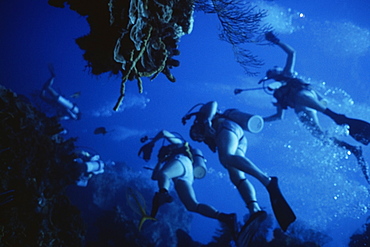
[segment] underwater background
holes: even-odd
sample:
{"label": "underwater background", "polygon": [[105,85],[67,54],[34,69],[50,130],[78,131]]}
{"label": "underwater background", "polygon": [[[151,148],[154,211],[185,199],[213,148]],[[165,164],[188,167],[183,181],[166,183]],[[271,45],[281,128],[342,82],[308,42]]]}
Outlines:
{"label": "underwater background", "polygon": [[[178,132],[187,140],[190,124],[183,126],[180,120],[194,104],[217,100],[221,110],[236,108],[251,113],[267,116],[275,112],[272,96],[261,90],[250,91],[234,96],[234,88],[255,88],[267,69],[277,65],[284,66],[286,56],[278,47],[248,44],[248,48],[264,62],[263,66],[254,70],[260,74],[248,77],[236,59],[230,44],[219,39],[220,23],[216,14],[206,14],[200,11],[194,12],[194,26],[191,33],[182,37],[178,47],[181,53],[177,58],[180,62],[180,66],[171,70],[176,78],[176,83],[169,82],[162,73],[152,81],[143,77],[144,92],[140,95],[135,81],[127,81],[125,99],[117,112],[113,111],[120,89],[120,77],[108,73],[97,76],[90,74],[83,53],[74,40],[90,32],[86,18],[67,8],[56,8],[48,5],[47,1],[0,1],[1,41],[0,49],[1,59],[0,84],[19,94],[25,95],[36,105],[42,105],[37,96],[45,82],[49,77],[48,64],[53,64],[56,75],[54,87],[65,96],[74,95],[70,100],[76,102],[82,113],[82,120],[61,122],[68,132],[64,138],[77,137],[76,146],[99,154],[104,161],[114,161],[115,165],[108,166],[104,174],[93,177],[85,189],[73,185],[68,188],[68,193],[73,203],[79,207],[86,222],[93,225],[99,210],[109,210],[120,205],[138,222],[141,216],[126,204],[130,193],[143,196],[148,212],[153,194],[157,189],[157,184],[149,178],[152,172],[142,167],[155,165],[154,158],[148,164],[136,155],[142,144],[139,139],[146,135],[152,137],[162,129]],[[293,110],[288,110],[284,120],[265,124],[263,131],[257,134],[246,133],[248,141],[247,157],[270,175],[279,177],[280,187],[297,216],[297,220],[293,225],[296,235],[300,238],[319,242],[324,246],[336,247],[348,245],[353,234],[361,231],[369,216],[370,199],[369,187],[354,157],[341,149],[323,145],[311,135],[300,123]],[[370,2],[365,0],[317,1],[285,1],[257,1],[252,3],[267,11],[266,22],[271,25],[280,39],[294,47],[297,53],[296,70],[313,84],[328,100],[330,108],[349,117],[370,121],[369,83],[370,53]],[[202,150],[207,160],[208,173],[204,179],[194,181],[194,188],[199,202],[209,203],[222,212],[236,212],[240,223],[248,212],[237,191],[231,183],[225,169],[220,165],[217,155],[211,152],[204,144],[191,143]],[[166,227],[174,227],[169,221],[186,222],[189,234],[194,240],[205,244],[211,240],[219,226],[217,221],[186,211],[177,200],[177,209],[171,209],[171,205],[162,206],[157,221],[167,221]],[[319,112],[319,118],[323,128],[349,143],[357,145],[350,137],[343,134],[344,129]],[[270,214],[272,213],[267,191],[252,177],[251,182],[255,185],[260,205]],[[109,131],[104,135],[94,134],[94,130],[102,125]],[[131,184],[135,192],[119,189],[122,182]],[[326,236],[312,234],[304,236],[304,231],[298,229],[310,229]],[[364,157],[369,163],[370,157],[369,147],[363,146]],[[97,228],[93,228],[86,236],[94,239],[94,234]],[[142,228],[149,227],[153,222],[147,221]],[[272,238],[271,231],[266,237]]]}

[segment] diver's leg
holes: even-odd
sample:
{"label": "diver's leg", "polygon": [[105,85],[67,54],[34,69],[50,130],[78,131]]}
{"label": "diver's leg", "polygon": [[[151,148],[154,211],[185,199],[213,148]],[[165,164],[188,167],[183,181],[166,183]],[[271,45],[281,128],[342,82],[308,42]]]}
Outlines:
{"label": "diver's leg", "polygon": [[318,120],[317,111],[313,109],[307,109],[306,107],[300,106],[295,107],[295,111],[299,119],[310,132],[313,136],[323,141],[325,138],[325,134],[322,130]]}
{"label": "diver's leg", "polygon": [[325,104],[319,100],[319,99],[315,91],[313,90],[301,90],[300,92],[296,94],[295,99],[296,104],[299,105],[314,109],[320,112],[324,112],[326,109],[327,108]]}
{"label": "diver's leg", "polygon": [[341,125],[346,124],[347,117],[344,116],[346,115],[336,113],[331,110],[328,108],[327,107],[323,113],[332,119],[336,124]]}
{"label": "diver's leg", "polygon": [[367,146],[370,142],[370,123],[367,122],[363,120],[357,119],[349,118],[344,115],[336,113],[327,108],[324,112],[324,114],[328,116],[335,121],[336,124],[341,125],[347,124],[349,127],[349,134],[357,141]]}
{"label": "diver's leg", "polygon": [[238,150],[239,141],[237,136],[232,132],[224,129],[217,135],[217,140],[218,154],[220,162],[227,168],[232,167],[239,170],[244,172],[254,177],[260,181],[264,186],[267,186],[271,178],[264,173],[252,162],[248,159],[242,154]]}
{"label": "diver's leg", "polygon": [[[46,100],[50,100],[50,95],[53,101],[57,101],[59,95],[52,87],[52,85],[54,81],[54,77],[51,77],[51,78],[47,80],[43,87],[40,95],[41,97],[42,98]],[[49,98],[48,96],[49,94]]]}
{"label": "diver's leg", "polygon": [[344,148],[352,153],[356,158],[359,166],[360,166],[361,170],[363,173],[367,182],[370,184],[370,174],[369,167],[363,156],[362,150],[361,146],[355,146],[351,145],[346,142],[336,139],[338,138],[333,137],[330,139],[334,141],[332,142],[339,147],[340,147]]}
{"label": "diver's leg", "polygon": [[51,77],[47,80],[43,86],[44,91],[45,89],[48,90],[51,88],[52,88],[52,86],[54,82],[55,77],[51,76],[53,77]]}
{"label": "diver's leg", "polygon": [[207,217],[216,219],[218,214],[218,212],[216,209],[209,205],[203,204],[197,202],[195,193],[193,188],[191,184],[187,181],[180,179],[178,179],[175,184],[175,188],[180,199],[188,211],[195,212]]}
{"label": "diver's leg", "polygon": [[158,185],[159,189],[163,189],[163,188],[167,190],[169,189],[171,179],[177,177],[182,176],[185,172],[184,166],[183,166],[179,160],[175,159],[173,159],[165,164],[158,173]]}
{"label": "diver's leg", "polygon": [[232,167],[227,168],[231,182],[235,185],[239,192],[242,198],[251,214],[252,214],[261,210],[257,202],[256,192],[254,187],[246,178],[244,174],[244,173],[239,170]]}
{"label": "diver's leg", "polygon": [[175,159],[173,159],[165,164],[160,171],[159,171],[157,176],[159,191],[155,193],[155,194],[152,201],[152,205],[151,216],[155,217],[157,213],[160,206],[166,203],[169,203],[173,201],[173,198],[169,195],[168,191],[170,184],[171,179],[177,177],[182,176],[185,172],[185,170],[183,166],[179,160]]}
{"label": "diver's leg", "polygon": [[196,200],[196,196],[192,185],[189,181],[178,179],[175,184],[175,188],[180,199],[188,211],[194,212],[210,218],[216,219],[225,224],[232,230],[232,234],[236,234],[237,230],[237,217],[235,213],[229,214],[223,213],[218,211],[213,207],[207,204],[200,203]]}

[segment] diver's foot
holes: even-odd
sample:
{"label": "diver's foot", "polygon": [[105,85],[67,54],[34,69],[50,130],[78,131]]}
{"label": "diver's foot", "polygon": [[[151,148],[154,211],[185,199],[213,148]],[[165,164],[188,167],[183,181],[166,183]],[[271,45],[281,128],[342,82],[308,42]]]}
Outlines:
{"label": "diver's foot", "polygon": [[158,206],[159,207],[166,203],[171,203],[173,200],[172,196],[167,192],[156,192],[154,197],[153,200],[153,204]]}
{"label": "diver's foot", "polygon": [[359,165],[360,166],[363,173],[365,177],[365,178],[370,185],[370,176],[369,169],[368,165],[363,156],[362,149],[362,147],[360,146],[358,146],[351,150],[352,154],[353,153],[357,160]]}
{"label": "diver's foot", "polygon": [[356,146],[350,149],[351,153],[353,153],[354,156],[358,159],[362,157],[362,147],[360,146]]}
{"label": "diver's foot", "polygon": [[252,214],[245,224],[244,225],[239,233],[236,241],[238,246],[250,246],[252,242],[254,237],[258,231],[260,227],[262,222],[267,219],[267,213],[264,211],[259,211],[257,212]]}
{"label": "diver's foot", "polygon": [[260,224],[262,222],[267,218],[267,214],[266,211],[261,210],[261,211],[256,212],[251,215],[245,224],[245,226],[251,225],[254,221],[256,221]]}
{"label": "diver's foot", "polygon": [[267,187],[266,187],[268,191],[270,198],[271,205],[275,216],[280,226],[283,231],[286,231],[290,224],[294,222],[296,219],[296,217],[293,211],[287,202],[282,194],[278,185],[278,181],[277,177],[271,177],[271,180]]}
{"label": "diver's foot", "polygon": [[154,217],[155,217],[158,211],[159,207],[166,203],[171,203],[173,200],[172,196],[167,192],[156,192],[154,198],[153,196],[152,209],[151,216]]}
{"label": "diver's foot", "polygon": [[45,94],[49,89],[52,85],[54,81],[54,77],[51,77],[43,86],[42,90],[42,94]]}
{"label": "diver's foot", "polygon": [[237,219],[237,215],[234,213],[230,214],[220,213],[218,216],[218,220],[227,226],[231,231],[231,232],[233,239],[236,239],[236,235],[238,231]]}
{"label": "diver's foot", "polygon": [[336,124],[341,125],[347,124],[347,122],[348,118],[345,115],[336,113],[332,111],[328,108],[323,112],[323,113],[331,118]]}
{"label": "diver's foot", "polygon": [[347,120],[348,118],[343,114],[337,114],[337,117],[334,119],[333,119],[335,123],[339,125],[343,125],[347,124]]}

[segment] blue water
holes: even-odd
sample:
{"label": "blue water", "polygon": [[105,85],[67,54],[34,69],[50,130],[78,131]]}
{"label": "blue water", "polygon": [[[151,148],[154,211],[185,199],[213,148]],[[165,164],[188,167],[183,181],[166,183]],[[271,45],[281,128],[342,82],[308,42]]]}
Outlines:
{"label": "blue water", "polygon": [[[60,9],[49,6],[46,1],[0,1],[1,44],[0,49],[0,83],[16,92],[32,98],[34,91],[40,89],[49,76],[47,64],[53,63],[57,75],[54,86],[66,96],[81,91],[81,96],[75,100],[83,114],[81,121],[67,121],[62,124],[68,131],[67,137],[78,137],[77,144],[96,150],[104,160],[125,161],[134,171],[151,174],[141,168],[147,164],[136,155],[141,145],[139,139],[146,134],[152,136],[162,129],[177,131],[187,138],[189,126],[181,125],[181,117],[195,104],[217,99],[221,109],[236,108],[265,116],[273,113],[272,96],[260,91],[245,92],[236,96],[232,93],[235,88],[256,87],[265,70],[275,65],[284,66],[285,54],[277,47],[249,45],[251,51],[266,62],[259,70],[261,76],[247,77],[242,68],[235,60],[231,45],[218,39],[220,24],[215,15],[196,12],[193,33],[183,36],[180,43],[180,67],[171,70],[178,81],[172,84],[162,74],[152,81],[144,78],[144,93],[139,95],[136,82],[127,82],[127,95],[118,113],[111,111],[119,95],[120,79],[109,75],[93,76],[85,69],[86,63],[82,57],[83,51],[75,44],[75,39],[90,32],[85,18],[67,8]],[[249,146],[246,155],[268,174],[279,177],[284,194],[297,215],[298,223],[329,234],[334,239],[327,246],[347,246],[350,236],[365,223],[370,208],[369,188],[353,156],[340,149],[324,146],[310,135],[297,120],[293,110],[289,110],[284,120],[267,124],[262,132],[256,135],[247,134]],[[296,70],[328,98],[330,109],[370,122],[369,84],[370,80],[370,24],[368,16],[370,12],[370,2],[364,0],[316,1],[272,1],[256,2],[259,6],[268,10],[267,22],[271,24],[280,38],[295,48],[297,52]],[[205,178],[193,183],[199,201],[211,204],[221,211],[237,213],[240,221],[247,211],[236,189],[231,185],[225,170],[219,163],[216,155],[210,152],[205,145],[193,144],[202,149],[208,161],[209,172]],[[218,225],[217,221],[193,214],[191,236],[198,241],[208,244]],[[321,113],[319,117],[324,129],[349,143],[358,145],[349,136],[341,136],[343,130]],[[272,214],[267,192],[255,179],[250,178],[257,189],[259,204]],[[94,129],[101,126],[113,131],[104,136],[93,134]],[[365,158],[370,161],[370,148],[363,146]]]}

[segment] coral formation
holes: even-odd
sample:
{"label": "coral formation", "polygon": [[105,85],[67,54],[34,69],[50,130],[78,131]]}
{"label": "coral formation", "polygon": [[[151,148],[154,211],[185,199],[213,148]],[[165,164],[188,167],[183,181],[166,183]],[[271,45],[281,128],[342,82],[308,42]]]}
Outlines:
{"label": "coral formation", "polygon": [[370,217],[368,217],[366,223],[355,233],[350,237],[349,247],[361,247],[369,245],[370,241]]}
{"label": "coral formation", "polygon": [[177,81],[170,71],[174,67],[179,66],[180,62],[172,57],[179,55],[178,43],[183,35],[190,33],[192,29],[194,9],[208,13],[216,13],[222,25],[222,31],[219,38],[232,44],[233,50],[237,60],[249,75],[256,75],[250,68],[260,67],[263,63],[249,49],[245,48],[245,44],[260,43],[264,34],[269,28],[261,25],[261,19],[266,16],[266,12],[258,9],[250,3],[238,0],[210,0],[206,1],[192,0],[133,0],[127,1],[107,0],[103,1],[97,0],[49,0],[49,5],[63,8],[67,3],[72,10],[83,16],[87,16],[87,20],[90,26],[90,33],[75,40],[80,48],[85,51],[84,58],[87,62],[92,74],[97,75],[108,72],[116,75],[122,73],[120,95],[113,109],[118,110],[124,98],[125,92],[125,84],[127,80],[137,80],[139,92],[143,90],[141,77],[149,77],[153,79],[161,72],[172,82]]}
{"label": "coral formation", "polygon": [[[163,206],[156,217],[156,221],[150,220],[143,223],[140,230],[140,220],[143,215],[142,210],[149,212],[151,205],[151,201],[154,194],[155,183],[151,181],[149,176],[137,171],[134,171],[122,162],[115,162],[115,166],[107,166],[104,174],[92,178],[89,184],[90,194],[89,199],[79,202],[80,195],[76,194],[76,191],[71,192],[76,199],[76,203],[81,203],[80,208],[87,215],[86,219],[89,224],[88,232],[97,232],[93,237],[88,234],[86,241],[87,246],[110,246],[108,243],[116,243],[112,246],[176,246],[177,241],[176,232],[179,228],[186,232],[190,231],[191,216],[179,200],[178,198],[170,204]],[[133,197],[140,198],[139,203],[131,201]],[[91,210],[91,205],[95,206],[95,210]]]}
{"label": "coral formation", "polygon": [[3,246],[78,246],[82,244],[85,234],[84,225],[78,209],[70,203],[64,192],[67,186],[74,183],[79,174],[79,167],[73,163],[74,155],[74,139],[65,140],[57,134],[63,129],[55,118],[49,118],[37,110],[23,97],[19,96],[0,85],[0,137],[0,192],[9,192],[2,195],[3,199],[0,208],[0,241]]}
{"label": "coral formation", "polygon": [[264,33],[271,30],[270,25],[263,25],[262,21],[267,15],[267,11],[258,9],[257,6],[252,3],[246,2],[242,0],[195,0],[195,10],[200,10],[206,13],[215,13],[217,15],[222,27],[220,35],[220,39],[231,44],[237,61],[244,69],[247,75],[255,76],[259,73],[252,70],[261,67],[264,63],[245,46],[248,44],[264,44]]}
{"label": "coral formation", "polygon": [[104,1],[93,0],[49,0],[49,4],[56,7],[64,7],[64,3],[68,3],[71,9],[83,16],[87,16],[87,20],[90,26],[90,33],[76,40],[81,49],[85,50],[84,57],[87,61],[92,73],[96,75],[107,72],[115,74],[122,72],[121,93],[113,110],[117,110],[121,104],[125,93],[125,81],[137,79],[139,92],[142,92],[142,77],[149,77],[153,79],[161,72],[165,74],[170,81],[175,82],[175,78],[170,72],[170,68],[179,66],[179,61],[172,58],[180,53],[176,46],[182,36],[191,32],[193,19],[193,0],[174,0],[166,1],[156,0],[152,1],[144,0],[119,1],[115,0]]}

